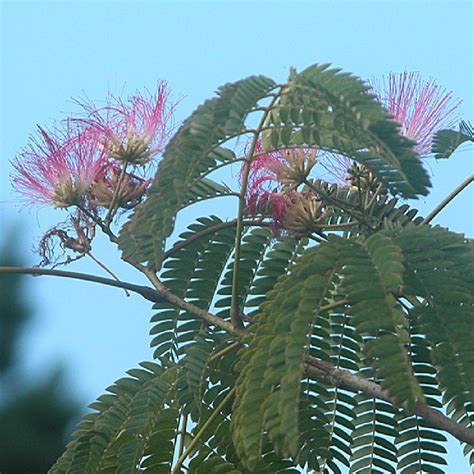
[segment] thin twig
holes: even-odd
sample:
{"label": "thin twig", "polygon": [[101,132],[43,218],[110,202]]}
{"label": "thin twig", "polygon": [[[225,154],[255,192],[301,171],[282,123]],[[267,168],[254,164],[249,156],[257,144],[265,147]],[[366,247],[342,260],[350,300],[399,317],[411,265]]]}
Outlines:
{"label": "thin twig", "polygon": [[112,220],[114,216],[116,209],[119,195],[121,192],[121,188],[126,174],[127,162],[125,162],[121,170],[117,183],[108,211],[104,220],[106,226],[109,227]]}
{"label": "thin twig", "polygon": [[[162,261],[169,257],[182,248],[185,247],[191,243],[204,237],[210,234],[212,234],[224,229],[236,226],[238,220],[234,219],[229,221],[219,223],[213,226],[203,229],[203,230],[192,235],[186,239],[178,242],[172,247],[163,254]],[[264,227],[268,227],[270,223],[259,220],[244,220],[243,225],[246,227],[255,226]]]}
{"label": "thin twig", "polygon": [[[112,276],[112,278],[116,280],[116,281],[120,281],[118,277],[104,264],[99,260],[90,252],[86,252],[87,257],[88,256],[107,273]],[[127,297],[131,296],[127,289],[124,288],[124,291]]]}
{"label": "thin twig", "polygon": [[240,345],[242,341],[236,341],[231,344],[220,350],[213,353],[210,357],[208,361],[210,363],[218,359],[224,355]]}
{"label": "thin twig", "polygon": [[179,458],[183,455],[185,443],[185,438],[187,434],[186,429],[188,417],[188,415],[182,415],[181,423],[181,427],[179,429],[179,433],[178,433],[180,436],[179,440],[178,453],[178,458]]}
{"label": "thin twig", "polygon": [[117,244],[118,242],[118,238],[112,231],[109,226],[106,226],[104,222],[97,216],[90,212],[89,210],[82,206],[79,206],[79,209],[96,224],[97,224],[104,233],[108,236],[110,241],[113,243]]}
{"label": "thin twig", "polygon": [[467,178],[459,185],[444,199],[430,212],[422,222],[422,224],[428,224],[459,194],[471,183],[474,181],[474,175],[472,175]]}
{"label": "thin twig", "polygon": [[371,197],[371,199],[368,203],[366,207],[367,210],[369,210],[374,202],[376,198],[382,189],[383,187],[383,183],[380,183],[376,189],[374,193]]}
{"label": "thin twig", "polygon": [[233,396],[235,392],[235,387],[233,387],[224,398],[221,402],[216,408],[206,421],[196,434],[193,439],[182,454],[177,461],[176,465],[172,468],[171,474],[177,474],[180,470],[181,466],[191,452],[199,441],[201,436],[212,423],[219,414],[224,407]]}
{"label": "thin twig", "polygon": [[237,336],[241,336],[245,335],[245,330],[241,328],[237,328],[230,322],[226,321],[191,303],[187,302],[170,291],[159,279],[153,271],[145,267],[141,267],[140,269],[145,275],[163,298],[165,300],[173,305],[190,313],[202,319],[208,323],[218,327],[229,333]]}

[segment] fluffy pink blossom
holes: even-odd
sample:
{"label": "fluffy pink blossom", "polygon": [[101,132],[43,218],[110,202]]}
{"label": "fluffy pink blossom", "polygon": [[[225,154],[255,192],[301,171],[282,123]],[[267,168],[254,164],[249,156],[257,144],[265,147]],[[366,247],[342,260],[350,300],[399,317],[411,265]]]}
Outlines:
{"label": "fluffy pink blossom", "polygon": [[[453,99],[453,94],[440,87],[434,80],[428,81],[423,80],[419,74],[414,72],[400,74],[390,73],[388,77],[381,80],[372,82],[373,89],[381,103],[392,116],[394,121],[401,125],[401,134],[417,143],[413,150],[421,157],[430,154],[433,138],[436,132],[444,128],[450,128],[455,120],[455,111],[461,102]],[[327,173],[323,178],[330,182],[334,182],[338,184],[347,184],[349,177],[348,171],[352,164],[352,160],[345,156],[333,153],[324,153],[319,156],[318,163]]]}
{"label": "fluffy pink blossom", "polygon": [[82,104],[87,114],[86,118],[72,119],[85,125],[88,135],[96,140],[99,145],[104,148],[109,157],[125,162],[142,165],[147,163],[157,154],[162,152],[171,132],[171,117],[175,105],[168,105],[169,93],[165,82],[160,82],[155,93],[147,91],[133,95],[126,101],[116,97],[110,96],[106,105],[101,108],[97,108],[92,104]]}
{"label": "fluffy pink blossom", "polygon": [[414,150],[419,156],[427,156],[430,152],[434,134],[441,129],[451,127],[455,119],[454,112],[461,102],[454,100],[452,93],[441,87],[433,80],[427,81],[423,80],[419,74],[414,72],[401,74],[390,73],[388,77],[382,80],[380,84],[375,83],[373,87],[381,102],[392,116],[394,121],[401,125],[401,133],[409,139],[417,143]]}
{"label": "fluffy pink blossom", "polygon": [[52,204],[56,207],[68,207],[72,205],[78,205],[82,203],[92,183],[102,175],[105,164],[105,154],[97,150],[93,143],[81,134],[74,134],[71,129],[63,136],[58,133],[53,135],[39,126],[37,137],[32,137],[28,146],[12,163],[15,172],[12,177],[13,187],[24,196],[25,201],[29,203],[41,203]]}
{"label": "fluffy pink blossom", "polygon": [[[274,233],[278,234],[281,230],[286,209],[291,202],[290,196],[300,195],[295,189],[299,183],[299,179],[306,177],[315,162],[316,149],[307,147],[265,152],[260,141],[258,141],[254,151],[254,157],[251,162],[248,179],[246,202],[248,214],[253,215],[260,214],[272,217],[271,226]],[[241,173],[246,168],[242,167]]]}
{"label": "fluffy pink blossom", "polygon": [[252,214],[260,214],[271,217],[270,227],[273,233],[276,235],[280,234],[285,213],[285,211],[290,201],[286,193],[274,191],[276,192],[263,191],[260,195],[252,195],[251,207],[248,207],[248,212]]}
{"label": "fluffy pink blossom", "polygon": [[[268,152],[264,152],[261,141],[258,141],[255,148],[254,154],[257,155],[251,162],[248,178],[247,193],[247,212],[251,214],[255,213],[257,204],[263,198],[270,192],[276,188],[280,188],[277,178],[278,171],[282,164],[281,156],[277,153]],[[242,166],[241,174],[245,168]]]}

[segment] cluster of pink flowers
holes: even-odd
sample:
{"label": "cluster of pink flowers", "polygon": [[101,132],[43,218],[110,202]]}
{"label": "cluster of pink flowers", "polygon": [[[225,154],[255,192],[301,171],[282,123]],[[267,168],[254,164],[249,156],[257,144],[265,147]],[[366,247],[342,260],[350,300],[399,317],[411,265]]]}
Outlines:
{"label": "cluster of pink flowers", "polygon": [[[113,206],[129,209],[139,203],[150,181],[133,174],[134,170],[143,168],[162,152],[172,129],[171,118],[174,106],[169,104],[169,94],[166,84],[161,82],[154,93],[147,91],[132,96],[126,101],[110,96],[105,105],[99,108],[92,104],[83,104],[83,115],[65,120],[65,130],[47,131],[39,126],[37,136],[32,138],[28,146],[14,161],[13,185],[28,203],[46,203],[61,208],[73,206],[87,208],[95,213]],[[454,112],[459,103],[453,100],[452,94],[441,88],[432,81],[423,81],[417,73],[391,74],[374,89],[381,103],[401,127],[400,133],[416,143],[414,150],[420,157],[429,154],[434,134],[440,129],[451,126]],[[259,141],[254,151],[250,167],[247,195],[247,213],[256,214],[263,208],[270,208],[276,222],[282,222],[287,201],[283,190],[297,191],[291,184],[295,177],[304,175],[314,164],[316,150],[305,147],[276,152],[265,152]],[[343,155],[318,154],[318,160],[329,176],[328,181],[346,185],[351,161]],[[121,197],[113,196],[120,187]]]}
{"label": "cluster of pink flowers", "polygon": [[260,214],[272,216],[271,228],[276,235],[283,229],[283,221],[289,207],[291,207],[298,195],[303,195],[294,190],[298,184],[298,171],[304,171],[306,163],[308,173],[314,164],[315,150],[309,147],[301,148],[294,148],[269,152],[263,150],[262,142],[259,140],[256,144],[249,170],[246,200],[247,204],[246,211],[250,216]]}
{"label": "cluster of pink flowers", "polygon": [[[84,112],[80,117],[73,117],[65,121],[64,131],[57,129],[51,132],[39,127],[37,136],[32,137],[28,146],[13,162],[14,173],[12,177],[13,186],[24,198],[27,203],[51,204],[56,207],[85,206],[94,201],[91,191],[97,183],[101,183],[103,189],[110,189],[116,179],[117,167],[132,169],[142,168],[162,151],[171,131],[171,115],[174,107],[169,105],[169,95],[166,83],[160,82],[155,94],[148,92],[130,97],[126,103],[111,96],[104,107],[97,108],[92,104],[83,104]],[[142,183],[147,182],[130,173],[128,175],[135,189],[146,190]]]}
{"label": "cluster of pink flowers", "polygon": [[[433,81],[424,81],[418,73],[392,74],[379,83],[373,85],[373,90],[380,102],[391,116],[393,121],[400,124],[400,133],[415,143],[413,150],[420,157],[428,155],[436,132],[442,129],[452,127],[455,117],[454,112],[461,102],[453,100],[453,94],[440,87]],[[284,189],[284,183],[281,177],[281,171],[289,157],[283,156],[282,152],[263,152],[259,142],[254,153],[255,158],[251,161],[247,194],[247,212],[252,215],[264,213],[272,215],[273,229],[280,232],[286,214],[294,199],[288,199]],[[353,162],[347,157],[336,153],[317,153],[318,164],[326,172],[320,176],[329,182],[344,186],[351,185],[350,170]],[[308,153],[309,149],[302,147],[298,153]],[[295,162],[298,149],[293,149],[290,153],[295,153]],[[297,191],[290,189],[293,194]]]}
{"label": "cluster of pink flowers", "polygon": [[153,157],[162,152],[172,129],[172,114],[175,106],[169,106],[169,94],[166,84],[162,82],[158,85],[157,90],[154,94],[148,91],[143,94],[137,94],[129,98],[126,102],[119,98],[110,96],[105,107],[97,108],[89,104],[82,104],[87,116],[81,118],[71,119],[86,127],[87,131],[95,141],[103,147],[108,156],[118,161],[138,165],[143,165],[149,162]]}

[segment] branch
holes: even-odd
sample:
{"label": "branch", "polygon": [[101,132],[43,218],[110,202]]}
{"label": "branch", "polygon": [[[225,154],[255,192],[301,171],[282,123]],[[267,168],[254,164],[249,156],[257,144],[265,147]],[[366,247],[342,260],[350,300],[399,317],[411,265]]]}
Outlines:
{"label": "branch", "polygon": [[434,208],[422,222],[421,224],[427,224],[429,223],[459,194],[471,183],[474,181],[474,175],[472,175],[467,178],[459,185],[444,199]]}
{"label": "branch", "polygon": [[245,336],[245,329],[234,327],[232,323],[224,320],[193,304],[187,302],[170,291],[159,279],[153,271],[145,267],[136,267],[146,275],[162,298],[173,305],[190,313],[202,319],[208,323],[218,327],[231,334],[238,336]]}
{"label": "branch", "polygon": [[[93,282],[128,290],[139,294],[146,299],[153,302],[167,301],[172,304],[201,318],[205,321],[239,337],[246,336],[247,330],[236,328],[229,322],[215,316],[203,309],[186,302],[172,293],[161,283],[153,272],[146,271],[156,289],[144,286],[83,273],[37,268],[28,268],[0,266],[0,274],[20,274],[56,276]],[[309,356],[305,357],[307,375],[316,379],[321,380],[334,386],[354,391],[361,391],[372,397],[381,399],[395,405],[391,397],[380,385],[362,378],[346,370],[338,369],[326,362],[318,360]],[[469,429],[449,418],[440,412],[417,400],[413,408],[413,413],[423,418],[434,426],[449,433],[462,442],[474,445],[474,430]],[[343,300],[322,307],[321,311],[328,310],[348,303]]]}
{"label": "branch", "polygon": [[59,270],[47,269],[32,267],[18,267],[0,266],[0,274],[22,274],[40,276],[46,275],[49,276],[56,276],[92,282],[123,289],[139,294],[146,299],[153,302],[158,302],[163,301],[164,297],[156,290],[146,286],[138,285],[113,279],[98,276],[84,273],[74,272]]}
{"label": "branch", "polygon": [[146,299],[152,302],[159,302],[166,301],[176,306],[197,316],[207,322],[224,330],[229,333],[239,336],[244,336],[244,332],[233,327],[231,323],[211,314],[211,313],[185,301],[171,292],[168,288],[160,282],[154,273],[146,270],[142,270],[154,285],[155,289],[149,287],[83,273],[49,269],[0,266],[0,274],[16,274],[45,275],[62,277],[92,282],[128,290],[135,293],[139,294]]}
{"label": "branch", "polygon": [[[346,370],[338,369],[329,363],[310,356],[305,356],[306,370],[309,376],[316,379],[321,380],[333,386],[358,392],[362,392],[372,397],[384,400],[395,406],[397,406],[386,390],[382,389],[380,385],[371,381],[362,378]],[[468,428],[446,416],[439,411],[432,408],[422,402],[416,401],[413,407],[412,412],[427,421],[435,427],[449,433],[460,441],[464,442],[470,445],[474,445],[474,430]]]}

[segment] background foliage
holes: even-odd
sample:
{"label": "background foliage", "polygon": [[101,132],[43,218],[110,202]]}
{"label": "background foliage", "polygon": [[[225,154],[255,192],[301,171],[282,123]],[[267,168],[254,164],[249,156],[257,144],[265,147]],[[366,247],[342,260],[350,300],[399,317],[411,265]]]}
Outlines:
{"label": "background foliage", "polygon": [[[0,471],[6,474],[46,472],[64,449],[67,438],[79,416],[79,404],[65,388],[64,374],[59,365],[49,369],[49,374],[42,380],[32,383],[26,376],[20,365],[20,340],[27,326],[33,318],[33,307],[22,298],[24,277],[15,275],[0,275],[0,384],[2,388],[0,401]],[[11,237],[18,229],[11,228],[6,235],[7,241],[0,249],[0,265],[22,265],[16,241]]]}

